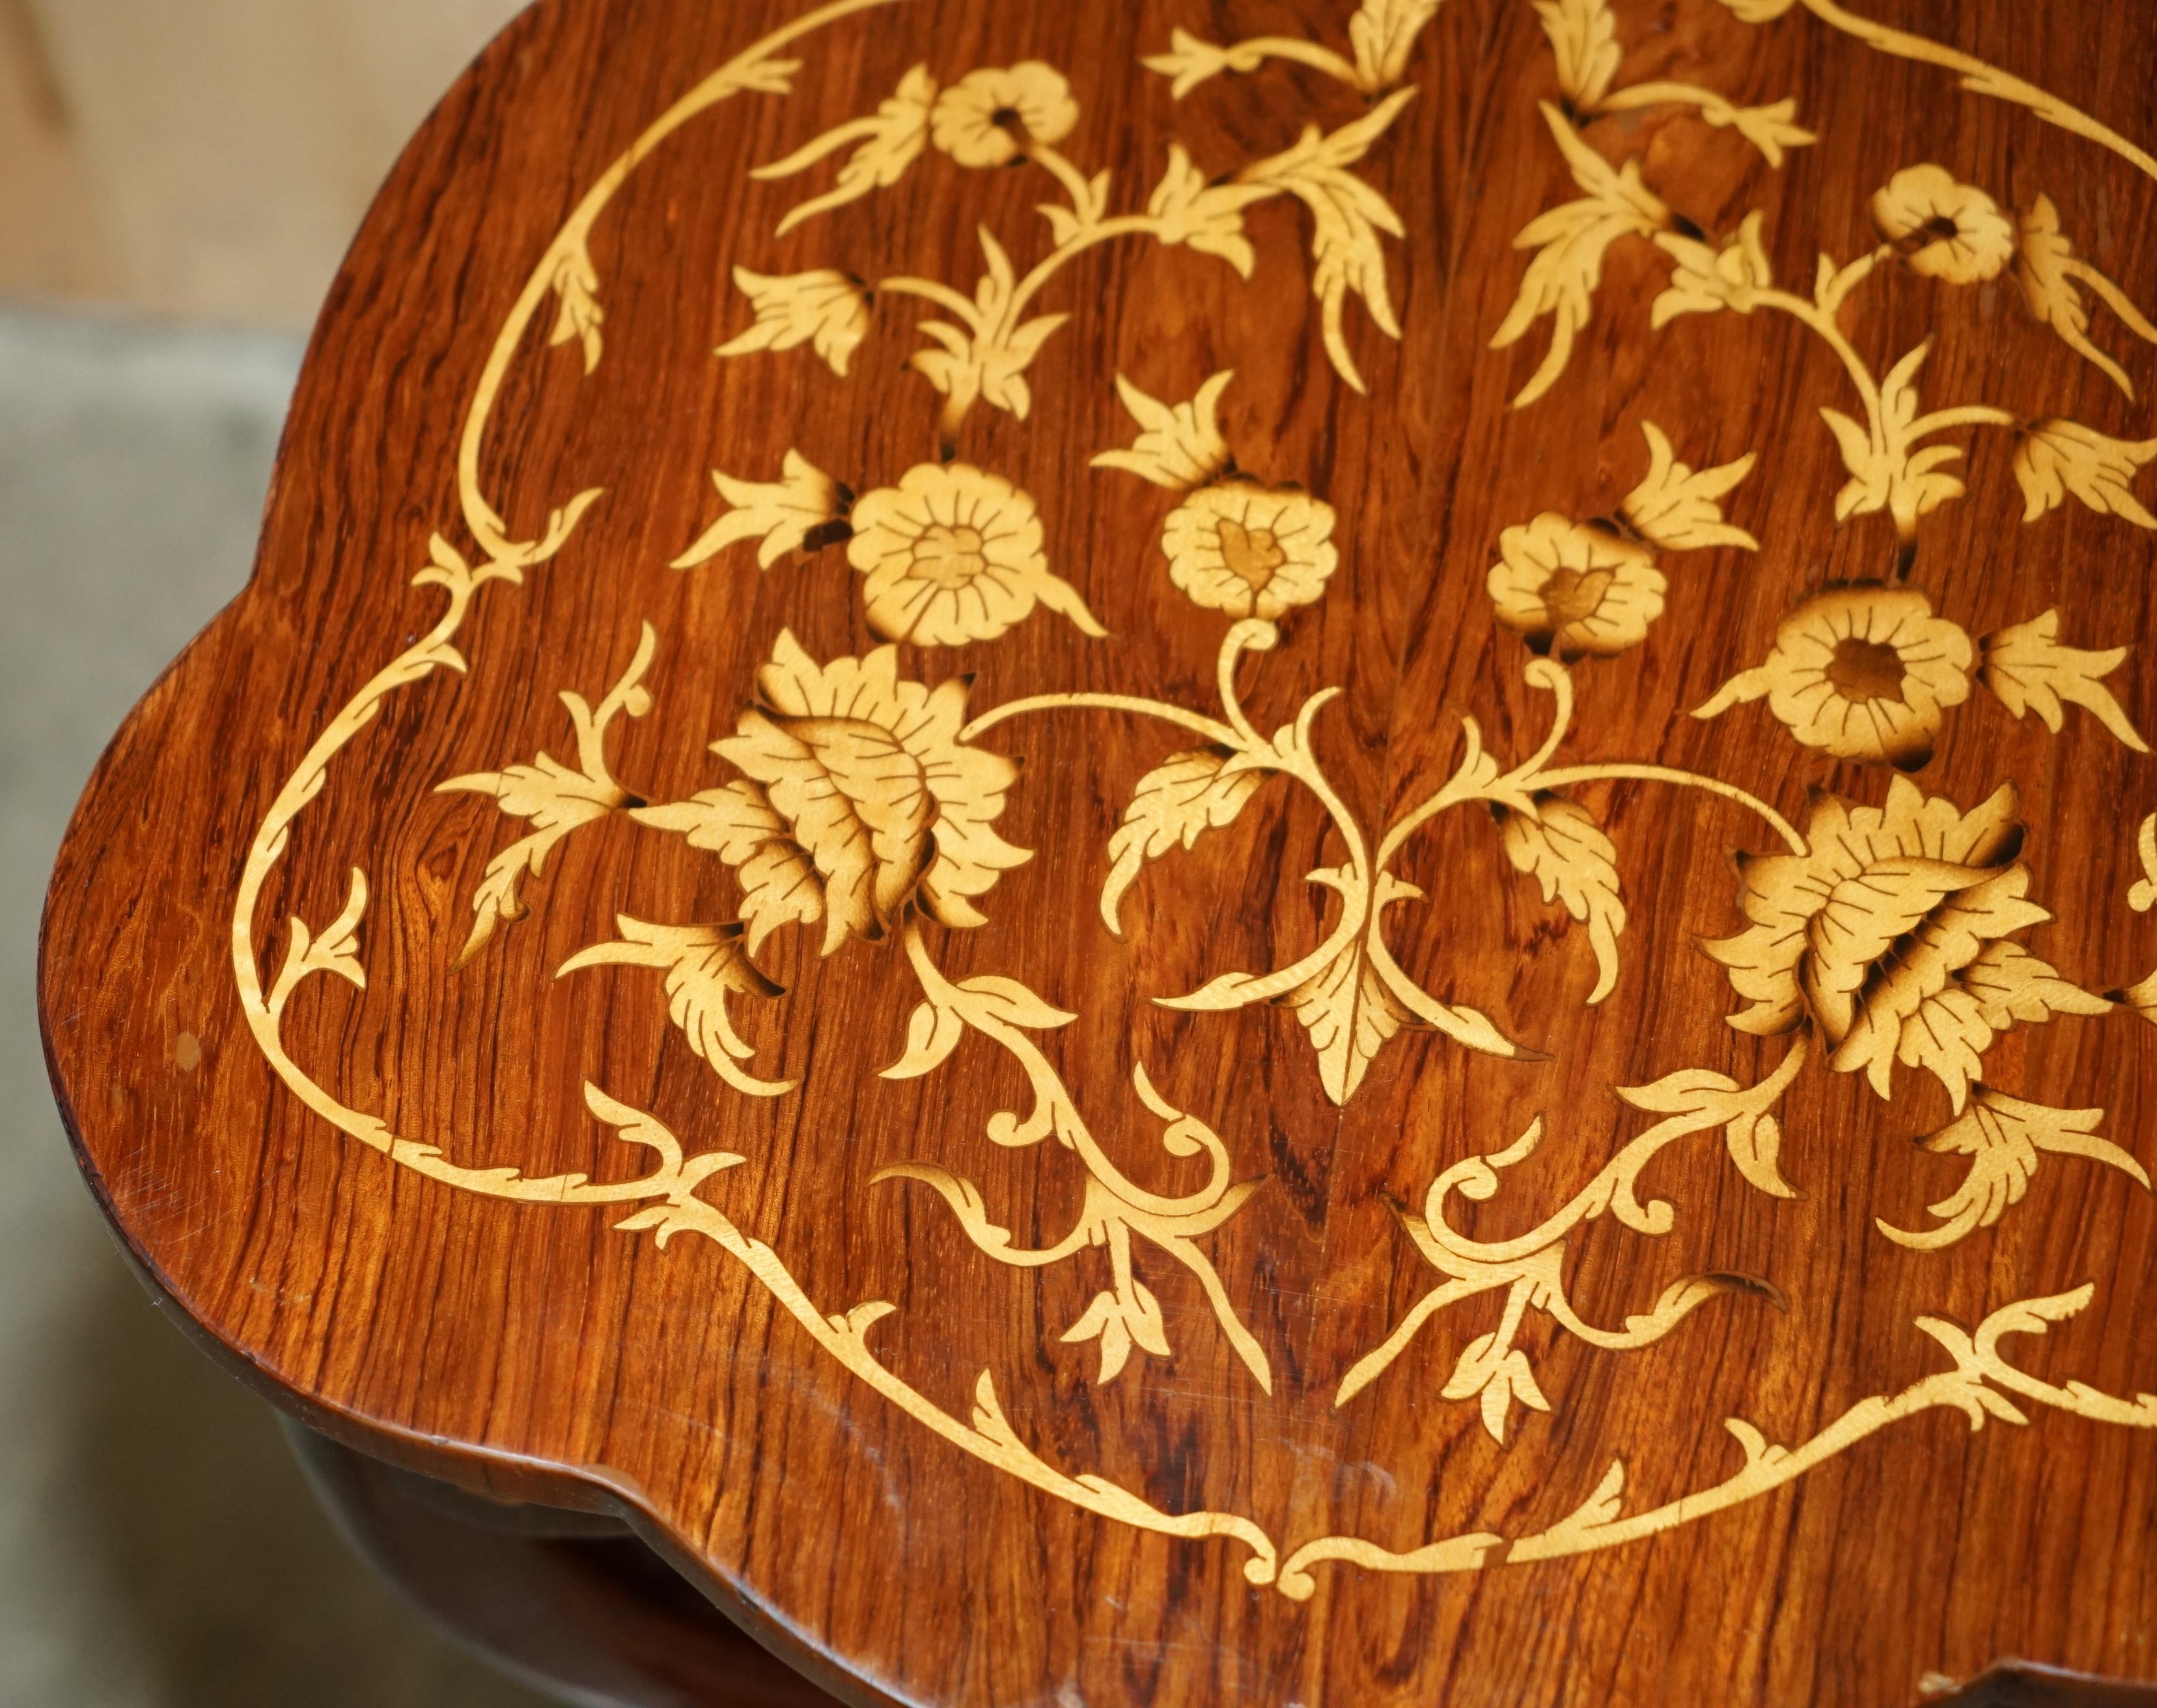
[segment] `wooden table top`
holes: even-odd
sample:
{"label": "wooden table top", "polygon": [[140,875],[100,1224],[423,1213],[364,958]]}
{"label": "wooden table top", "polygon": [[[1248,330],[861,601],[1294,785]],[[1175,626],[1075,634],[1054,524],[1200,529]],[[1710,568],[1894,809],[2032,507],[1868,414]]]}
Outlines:
{"label": "wooden table top", "polygon": [[299,386],[251,586],[144,698],[90,785],[52,884],[41,998],[54,1077],[85,1173],[142,1266],[221,1356],[321,1427],[400,1463],[509,1496],[622,1509],[789,1659],[860,1701],[974,1704],[1910,1704],[2006,1657],[2157,1681],[2157,669],[2149,655],[2157,498],[2157,34],[2140,0],[1162,0],[1101,7],[924,0],[549,0],[523,18],[445,100],[401,160],[335,286]]}

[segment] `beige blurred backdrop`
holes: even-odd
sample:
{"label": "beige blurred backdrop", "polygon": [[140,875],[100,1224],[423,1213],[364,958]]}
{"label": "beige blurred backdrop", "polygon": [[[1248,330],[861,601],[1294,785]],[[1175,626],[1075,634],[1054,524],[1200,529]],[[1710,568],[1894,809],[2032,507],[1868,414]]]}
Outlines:
{"label": "beige blurred backdrop", "polygon": [[400,147],[461,69],[517,10],[523,0],[0,0],[0,297],[97,306],[216,322],[303,328],[312,318],[354,228]]}

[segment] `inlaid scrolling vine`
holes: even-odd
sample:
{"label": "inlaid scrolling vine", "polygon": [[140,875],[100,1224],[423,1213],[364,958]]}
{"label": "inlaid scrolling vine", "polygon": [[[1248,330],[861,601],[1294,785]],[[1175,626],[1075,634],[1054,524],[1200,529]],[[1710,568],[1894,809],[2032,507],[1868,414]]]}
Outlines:
{"label": "inlaid scrolling vine", "polygon": [[[1609,0],[1537,0],[1556,58],[1564,105],[1544,100],[1541,111],[1582,196],[1538,215],[1516,238],[1516,247],[1534,251],[1516,301],[1490,342],[1505,349],[1550,319],[1548,352],[1514,400],[1523,406],[1547,394],[1568,365],[1578,333],[1589,323],[1606,255],[1626,238],[1648,240],[1674,262],[1670,284],[1650,309],[1655,330],[1686,314],[1770,312],[1790,316],[1823,341],[1846,370],[1866,419],[1822,408],[1850,477],[1836,499],[1836,520],[1886,510],[1905,542],[1913,541],[1918,518],[1964,493],[1963,483],[1943,467],[1961,457],[1960,446],[1923,442],[1957,429],[2004,427],[2018,435],[2014,466],[2031,521],[2072,496],[2095,511],[2157,527],[2132,487],[2139,471],[2157,457],[2157,440],[2121,440],[2069,419],[2026,420],[2004,407],[1974,404],[1921,414],[1918,380],[1932,340],[1905,353],[1880,378],[1842,328],[1843,313],[1887,263],[1954,286],[1994,280],[2011,265],[2031,314],[2133,398],[2126,370],[2091,340],[2086,286],[2138,337],[2157,343],[2157,328],[2114,282],[2076,253],[2051,200],[2041,193],[2013,218],[1988,193],[1928,162],[1897,170],[1870,201],[1879,244],[1846,263],[1823,252],[1809,297],[1777,287],[1763,242],[1764,214],[1753,211],[1719,244],[1678,214],[1645,181],[1642,156],[1611,164],[1586,134],[1604,115],[1661,100],[1698,105],[1709,122],[1732,126],[1777,167],[1785,150],[1815,140],[1789,122],[1794,103],[1738,110],[1704,92],[1665,83],[1612,89],[1620,60]],[[2157,161],[2073,108],[1959,54],[1857,18],[1827,0],[1803,0],[1806,11],[1885,51],[1961,70],[1966,87],[2028,106],[2041,117],[2102,142],[2157,181]],[[1717,0],[1741,19],[1762,23],[1789,11],[1797,0]]]}
{"label": "inlaid scrolling vine", "polygon": [[[1185,245],[1249,275],[1242,210],[1271,196],[1296,197],[1313,216],[1320,338],[1343,380],[1362,388],[1346,344],[1346,300],[1397,337],[1381,237],[1404,225],[1361,164],[1413,94],[1407,71],[1438,0],[1364,0],[1346,29],[1349,49],[1264,37],[1218,49],[1182,32],[1147,61],[1180,99],[1207,78],[1284,59],[1340,79],[1372,104],[1364,118],[1207,178],[1179,145],[1142,214],[1109,214],[1106,173],[1086,176],[1057,147],[1081,116],[1063,73],[1035,60],[938,81],[924,64],[873,115],[826,132],[756,175],[791,177],[846,150],[832,188],[797,205],[781,230],[895,183],[931,149],[962,167],[1039,166],[1066,200],[1042,208],[1053,247],[1022,275],[993,234],[972,296],[928,280],[736,272],[754,322],[720,356],[807,346],[843,378],[877,296],[942,309],[913,366],[944,399],[937,441],[944,455],[858,496],[795,451],[769,484],[715,474],[727,510],[677,560],[684,569],[755,541],[760,563],[843,545],[873,629],[891,645],[821,663],[781,633],[755,697],[713,749],[734,774],[672,802],[652,802],[615,779],[608,733],[619,718],[647,715],[658,636],[646,625],[633,659],[598,703],[564,694],[578,762],[545,754],[440,787],[493,799],[527,827],[492,861],[474,898],[467,959],[521,917],[547,860],[578,829],[620,815],[716,856],[736,874],[739,917],[720,924],[619,920],[560,975],[608,966],[662,972],[670,1016],[692,1047],[735,1093],[776,1098],[791,1083],[763,1078],[728,1006],[777,995],[754,957],[775,930],[820,928],[826,953],[895,938],[920,992],[893,1078],[937,1072],[970,1032],[1004,1050],[1023,1070],[1033,1107],[996,1116],[987,1135],[1001,1145],[1053,1139],[1086,1172],[1077,1224],[1039,1249],[1017,1248],[972,1182],[925,1162],[900,1162],[879,1176],[936,1191],[988,1255],[1037,1268],[1104,1251],[1108,1284],[1067,1333],[1115,1379],[1134,1350],[1169,1356],[1160,1306],[1134,1257],[1145,1247],[1191,1271],[1226,1339],[1269,1391],[1271,1371],[1201,1243],[1264,1183],[1235,1180],[1230,1146],[1133,1075],[1171,1159],[1204,1159],[1206,1183],[1181,1196],[1143,1191],[1097,1139],[1036,1035],[1072,1019],[1015,980],[950,980],[934,954],[934,933],[986,923],[981,904],[1004,872],[1029,857],[996,831],[1016,768],[983,741],[1004,721],[1037,714],[1146,718],[1195,738],[1136,785],[1109,850],[1102,918],[1153,861],[1227,827],[1271,778],[1307,790],[1328,815],[1343,857],[1311,877],[1340,898],[1325,940],[1289,966],[1224,972],[1169,1006],[1223,1012],[1264,1001],[1290,1006],[1308,1031],[1321,1084],[1336,1103],[1354,1097],[1370,1062],[1405,1027],[1501,1057],[1518,1047],[1480,1011],[1435,999],[1399,967],[1380,930],[1386,910],[1420,895],[1390,868],[1411,837],[1453,808],[1488,810],[1510,862],[1586,929],[1596,1003],[1615,989],[1625,923],[1614,847],[1575,790],[1598,781],[1703,789],[1741,805],[1782,850],[1747,863],[1740,883],[1749,929],[1709,947],[1751,1006],[1739,1028],[1791,1037],[1780,1064],[1750,1087],[1705,1069],[1622,1092],[1662,1119],[1625,1146],[1568,1205],[1521,1239],[1477,1242],[1448,1223],[1450,1196],[1488,1198],[1541,1134],[1444,1170],[1419,1216],[1403,1217],[1420,1253],[1446,1278],[1341,1382],[1346,1404],[1434,1314],[1468,1297],[1503,1289],[1500,1325],[1470,1344],[1445,1387],[1502,1440],[1511,1405],[1547,1407],[1524,1353],[1512,1343],[1531,1309],[1594,1345],[1640,1346],[1669,1332],[1705,1299],[1748,1283],[1705,1276],[1678,1284],[1621,1329],[1582,1319],[1565,1296],[1566,1242],[1601,1215],[1649,1236],[1667,1232],[1675,1211],[1635,1196],[1640,1170],[1663,1146],[1717,1132],[1742,1173],[1761,1191],[1786,1195],[1773,1112],[1784,1088],[1814,1056],[1887,1096],[1896,1062],[1933,1073],[1961,1116],[1932,1148],[1972,1157],[1964,1188],[1907,1243],[1942,1245],[1990,1223],[2026,1186],[2044,1149],[2108,1161],[2142,1178],[2133,1158],[2094,1134],[2100,1111],[2051,1109],[2007,1097],[1975,1078],[1995,1037],[2059,1014],[2100,1014],[2113,1005],[2062,977],[2019,940],[2048,917],[2028,897],[2012,789],[1966,812],[1901,776],[1880,805],[1816,799],[1803,827],[1734,783],[1646,762],[1565,764],[1560,759],[1592,661],[1643,643],[1662,609],[1664,555],[1756,545],[1720,505],[1754,459],[1696,471],[1645,425],[1647,466],[1612,517],[1586,523],[1546,512],[1500,540],[1488,578],[1497,620],[1525,639],[1527,684],[1552,697],[1547,737],[1510,765],[1470,721],[1452,776],[1376,835],[1335,791],[1310,741],[1336,690],[1270,734],[1251,723],[1238,694],[1246,664],[1324,595],[1339,565],[1333,508],[1239,466],[1220,430],[1217,374],[1192,400],[1169,405],[1120,378],[1138,431],[1094,460],[1175,496],[1160,543],[1171,584],[1228,622],[1216,658],[1218,713],[1120,694],[1047,692],[973,712],[965,678],[930,685],[902,673],[898,644],[932,649],[991,642],[1043,608],[1097,639],[1102,632],[1078,589],[1051,569],[1038,507],[995,471],[954,460],[955,440],[974,403],[1025,416],[1026,371],[1065,316],[1032,311],[1062,268],[1084,249],[1122,235]],[[507,1199],[631,1208],[622,1230],[703,1234],[744,1264],[825,1351],[944,1439],[1058,1497],[1105,1517],[1185,1538],[1232,1537],[1250,1550],[1245,1575],[1301,1599],[1327,1560],[1415,1572],[1470,1569],[1609,1546],[1737,1504],[1789,1481],[1867,1434],[1932,1407],[2026,1422],[2008,1395],[2130,1427],[2157,1427],[2157,1400],[2050,1386],[2000,1356],[2006,1334],[2034,1332],[2082,1309],[2085,1289],[2007,1306],[1974,1332],[1923,1318],[1955,1366],[1897,1394],[1864,1401],[1793,1449],[1731,1419],[1745,1463],[1734,1477],[1662,1507],[1622,1516],[1623,1465],[1559,1524],[1510,1542],[1480,1533],[1403,1553],[1325,1536],[1284,1557],[1255,1520],[1233,1513],[1170,1514],[1095,1476],[1047,1464],[1018,1438],[983,1371],[970,1417],[932,1402],[869,1349],[890,1304],[828,1314],[700,1191],[733,1153],[692,1154],[652,1116],[587,1087],[591,1114],[654,1159],[628,1181],[528,1177],[510,1166],[471,1166],[342,1104],[286,1051],[281,1018],[308,978],[336,974],[363,990],[362,872],[342,915],[317,938],[298,919],[266,992],[254,930],[264,886],[331,767],[391,697],[439,668],[465,669],[454,642],[480,594],[559,555],[598,493],[569,502],[520,542],[485,496],[479,473],[494,404],[527,330],[549,304],[587,373],[605,356],[595,224],[630,174],[673,133],[745,91],[784,95],[801,64],[781,56],[814,31],[892,2],[834,0],[736,57],[654,122],[584,198],[533,272],[477,387],[459,450],[459,495],[477,561],[437,535],[417,584],[440,589],[445,610],[428,633],[375,675],[312,745],[257,831],[234,913],[234,971],[253,1036],[278,1075],[315,1113],[403,1165],[463,1190]],[[1842,355],[1868,414],[1866,425],[1830,414],[1852,487],[1839,507],[1890,510],[1905,535],[1960,488],[1919,439],[2005,413],[1981,409],[1916,414],[1921,348],[1875,385],[1836,322],[1841,302],[1882,265],[1954,279],[1997,275],[2004,217],[1979,193],[1928,167],[1906,169],[1873,204],[1886,242],[1849,267],[1825,264],[1814,300],[1784,299],[1767,280],[1756,215],[1721,250],[1673,220],[1629,162],[1612,168],[1578,130],[1598,113],[1671,102],[1692,108],[1773,162],[1811,141],[1794,106],[1737,107],[1711,91],[1676,82],[1618,87],[1615,19],[1597,0],[1541,0],[1567,108],[1544,111],[1588,201],[1554,210],[1522,234],[1537,252],[1501,346],[1553,315],[1553,346],[1523,402],[1553,383],[1586,320],[1604,250],[1621,235],[1650,236],[1677,260],[1669,311],[1786,311]],[[1974,642],[1901,584],[1830,589],[1798,609],[1757,667],[1699,708],[1701,717],[1760,698],[1799,740],[1841,756],[1921,768],[1943,709],[1966,700],[1973,676],[2010,712],[2057,728],[2078,703],[2131,747],[2143,743],[2103,682],[2125,651],[2083,651],[2061,644],[2055,612]],[[2069,494],[2151,527],[2130,486],[2156,450],[2063,422],[2019,428],[2031,519]],[[2117,287],[2075,255],[2049,203],[2033,204],[2010,239],[2029,301],[2070,344],[2132,394],[2124,368],[2093,346],[2077,285],[2154,337]],[[2110,131],[2009,78],[1821,1],[1806,9],[1887,52],[1945,65],[2157,171]],[[2157,818],[2144,824],[2144,909],[2157,894]],[[2116,1000],[2157,1017],[2156,975]],[[1789,0],[1722,0],[1761,22]]]}
{"label": "inlaid scrolling vine", "polygon": [[[836,269],[771,277],[737,267],[734,277],[755,311],[753,324],[718,351],[723,357],[787,349],[807,341],[841,377],[867,328],[874,296],[923,300],[951,317],[919,323],[936,347],[919,351],[910,363],[945,399],[940,429],[948,447],[976,401],[1025,419],[1032,404],[1026,371],[1068,314],[1032,312],[1042,291],[1079,255],[1112,239],[1137,236],[1223,260],[1248,280],[1256,262],[1243,218],[1250,206],[1285,194],[1299,199],[1313,217],[1311,291],[1320,301],[1325,348],[1341,378],[1360,392],[1365,385],[1348,347],[1344,325],[1346,299],[1357,296],[1382,332],[1398,338],[1380,235],[1402,236],[1402,221],[1382,194],[1351,173],[1415,92],[1395,89],[1362,117],[1329,133],[1311,124],[1294,147],[1211,180],[1176,143],[1143,213],[1111,214],[1112,172],[1085,172],[1056,147],[1077,128],[1081,111],[1062,72],[1030,59],[1009,67],[975,69],[940,90],[925,64],[915,66],[874,115],[834,128],[751,176],[768,179],[793,176],[852,146],[832,188],[796,206],[780,223],[778,232],[898,183],[928,149],[975,170],[1032,164],[1048,172],[1064,199],[1040,206],[1055,246],[1022,276],[987,226],[977,229],[986,269],[970,296],[947,283],[906,275],[886,276],[873,291]],[[1387,33],[1357,84],[1374,95],[1399,82],[1408,51],[1434,4],[1367,6],[1357,19]]]}

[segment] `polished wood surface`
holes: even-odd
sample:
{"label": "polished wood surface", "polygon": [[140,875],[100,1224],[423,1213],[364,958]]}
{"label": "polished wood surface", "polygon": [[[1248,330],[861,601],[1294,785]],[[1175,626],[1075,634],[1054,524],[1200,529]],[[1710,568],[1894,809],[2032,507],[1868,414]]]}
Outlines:
{"label": "polished wood surface", "polygon": [[92,781],[53,880],[40,996],[56,1085],[88,1179],[154,1283],[262,1390],[351,1446],[492,1495],[625,1514],[757,1638],[849,1700],[944,1704],[1917,1702],[2011,1659],[2157,1686],[2157,919],[2151,589],[2157,494],[2157,30],[2130,1],[1487,0],[1130,5],[553,0],[525,15],[442,103],[387,185],[332,295],[296,399],[252,585],[142,702]]}

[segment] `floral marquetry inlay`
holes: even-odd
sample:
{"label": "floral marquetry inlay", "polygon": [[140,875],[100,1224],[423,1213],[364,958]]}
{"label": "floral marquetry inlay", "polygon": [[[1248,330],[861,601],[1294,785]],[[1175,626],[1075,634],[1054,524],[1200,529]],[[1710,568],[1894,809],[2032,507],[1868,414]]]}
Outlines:
{"label": "floral marquetry inlay", "polygon": [[[453,467],[461,518],[418,530],[409,640],[311,728],[250,843],[230,903],[236,995],[262,1062],[329,1125],[476,1199],[607,1208],[625,1235],[717,1247],[838,1390],[1105,1524],[1240,1550],[1243,1578],[1298,1603],[1327,1565],[1439,1575],[1593,1552],[1712,1518],[1929,1411],[2157,1429],[2157,1401],[2031,1373],[2001,1347],[2097,1301],[2082,1274],[1907,1323],[1910,1372],[1789,1429],[1732,1416],[1720,1468],[1696,1454],[1634,1476],[1613,1447],[1560,1517],[1516,1520],[1522,1442],[1743,1313],[1825,1312],[1779,1273],[1739,1273],[1701,1229],[1773,1242],[1800,1194],[1863,1193],[1873,1140],[1889,1134],[1940,1192],[1866,1207],[1866,1255],[1942,1278],[2067,1181],[2110,1215],[2150,1186],[2120,1117],[2133,1098],[2069,1034],[2150,1043],[2157,980],[2105,955],[2157,901],[2145,630],[2089,593],[2156,528],[2147,280],[2132,272],[2126,214],[1969,151],[1915,159],[1872,150],[1817,206],[1787,192],[1829,158],[1819,90],[1762,97],[1677,75],[1686,55],[1629,0],[1346,0],[1307,34],[1227,36],[1236,8],[1195,8],[1113,70],[888,2],[834,0],[749,46],[672,101],[584,194],[529,275],[476,380]],[[291,851],[341,846],[347,756],[389,736],[501,730],[414,793],[483,843],[448,908],[461,979],[493,982],[545,944],[548,990],[638,1016],[688,1053],[708,1119],[703,1150],[652,1085],[595,1047],[579,1117],[636,1150],[643,1172],[471,1161],[423,1107],[332,1083],[288,1024],[297,991],[391,1000],[399,956],[379,898],[444,882],[427,855],[338,866],[344,910],[317,933]],[[1347,1434],[1381,1407],[1451,1431],[1443,1479],[1488,1482],[1490,1528],[1404,1542],[1437,1509],[1377,1468],[1394,1505],[1219,1505],[1066,1464],[1012,1397],[1082,1359],[1082,1397],[1144,1410],[1198,1370],[1292,1436],[1313,1415]],[[606,388],[668,331],[663,290],[610,299],[609,271],[668,276],[677,209],[615,209],[662,147],[692,152],[727,106],[743,120],[727,193],[755,213],[682,289],[723,434],[692,412],[653,410],[646,435],[688,469],[665,516],[579,480],[539,526],[490,484],[520,435],[568,416],[502,405],[511,383]],[[1032,1363],[981,1366],[956,1395],[915,1377],[897,1346],[941,1330],[886,1296],[826,1299],[821,1251],[780,1233],[790,1196],[908,1229],[922,1275],[992,1277],[964,1310],[1022,1323]],[[1817,0],[1681,0],[1741,45],[1784,30],[1938,73],[1938,100],[2005,105],[2156,188],[2143,146],[2015,76]],[[1492,272],[1455,273],[1489,222],[1476,186],[1433,169],[1494,15],[1536,45],[1490,98],[1533,142]],[[1273,1290],[1277,1235],[1358,1193],[1378,1249],[1292,1255],[1320,1265],[1313,1311],[1380,1267],[1399,1285],[1346,1313],[1356,1343],[1290,1333]],[[530,606],[584,660],[518,691],[548,723],[468,726],[444,684],[496,667],[479,621]],[[2073,761],[2103,774],[2144,877],[2094,901],[2058,852]],[[1114,1073],[1080,1070],[1108,974],[1020,976],[1030,941],[1082,941],[1089,967],[1121,973],[1169,945]],[[868,1098],[919,1081],[918,1144],[861,1124],[821,1136],[799,1113],[821,1074]],[[1992,371],[1949,345],[1995,308],[2043,355],[2049,388],[1949,391]],[[2045,556],[2010,604],[1933,541],[1981,533]],[[1799,377],[1701,366],[1686,388],[1649,391],[1656,366],[1787,337]],[[854,1198],[745,1134],[873,1153]],[[1576,1070],[1578,1040],[1604,1016],[1636,1018],[1645,1052],[1621,1074]],[[1319,1165],[1252,1114],[1302,1097],[1343,1140]],[[1447,388],[1488,399],[1503,430],[1432,450]],[[1469,1078],[1549,1072],[1532,1122]],[[1203,281],[1122,336],[1135,288]],[[905,31],[871,84],[855,75],[856,38]],[[1710,908],[1670,873],[1724,853]]]}

